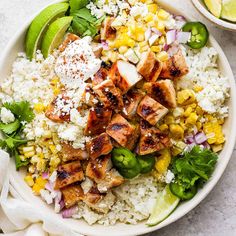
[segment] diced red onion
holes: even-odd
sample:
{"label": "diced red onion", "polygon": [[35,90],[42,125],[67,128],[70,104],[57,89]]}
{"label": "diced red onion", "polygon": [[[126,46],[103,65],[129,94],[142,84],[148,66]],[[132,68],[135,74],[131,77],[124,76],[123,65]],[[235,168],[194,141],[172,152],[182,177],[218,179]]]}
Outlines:
{"label": "diced red onion", "polygon": [[108,43],[106,41],[102,41],[101,43],[104,50],[108,50],[109,48]]}
{"label": "diced red onion", "polygon": [[194,138],[196,143],[198,144],[202,144],[207,141],[207,139],[206,135],[202,132],[198,133],[197,133]]}
{"label": "diced red onion", "polygon": [[171,44],[176,40],[177,32],[176,30],[171,30],[167,32],[166,35],[167,44],[170,45]]}
{"label": "diced red onion", "polygon": [[69,208],[62,211],[62,217],[65,218],[70,218],[77,212],[78,208],[75,206],[70,208]]}
{"label": "diced red onion", "polygon": [[167,50],[171,47],[169,45],[165,44],[164,43],[163,50],[165,51],[169,51]]}
{"label": "diced red onion", "polygon": [[191,136],[187,136],[185,137],[185,141],[188,145],[189,144],[195,143],[195,140],[193,136],[192,135]]}
{"label": "diced red onion", "polygon": [[191,36],[191,33],[189,32],[178,32],[177,35],[177,41],[180,43],[186,44],[189,40]]}
{"label": "diced red onion", "polygon": [[151,36],[151,32],[152,33],[150,28],[148,28],[145,32],[144,37],[145,35],[145,41],[148,41]]}
{"label": "diced red onion", "polygon": [[206,141],[203,143],[201,144],[205,147],[203,148],[210,149],[210,146],[208,142]]}
{"label": "diced red onion", "polygon": [[175,44],[173,44],[168,50],[167,52],[170,57],[171,57],[177,53],[179,49],[179,46]]}
{"label": "diced red onion", "polygon": [[198,130],[196,126],[193,126],[193,133],[195,136],[198,132]]}
{"label": "diced red onion", "polygon": [[150,46],[151,46],[156,42],[159,37],[159,36],[155,34],[151,36],[148,41]]}
{"label": "diced red onion", "polygon": [[43,172],[42,174],[42,178],[45,179],[49,179],[49,172]]}
{"label": "diced red onion", "polygon": [[61,200],[59,203],[60,207],[60,211],[61,210],[65,207],[65,203],[64,200]]}
{"label": "diced red onion", "polygon": [[186,18],[184,16],[180,15],[175,15],[174,18],[175,20],[180,21],[186,21]]}
{"label": "diced red onion", "polygon": [[49,182],[46,183],[45,188],[46,189],[51,192],[53,191],[53,183],[49,181]]}

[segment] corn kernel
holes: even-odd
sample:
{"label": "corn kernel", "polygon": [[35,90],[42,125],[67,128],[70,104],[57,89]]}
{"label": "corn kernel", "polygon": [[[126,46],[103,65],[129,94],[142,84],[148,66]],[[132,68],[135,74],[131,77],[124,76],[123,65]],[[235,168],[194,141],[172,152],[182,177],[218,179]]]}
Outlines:
{"label": "corn kernel", "polygon": [[222,150],[223,149],[223,145],[221,144],[217,145],[212,145],[212,150],[216,153]]}
{"label": "corn kernel", "polygon": [[171,115],[166,115],[164,119],[164,123],[168,125],[174,123],[175,123],[175,118]]}
{"label": "corn kernel", "polygon": [[49,148],[53,154],[56,154],[57,152],[56,146],[54,145],[49,145]]}
{"label": "corn kernel", "polygon": [[41,159],[37,162],[36,167],[38,171],[43,171],[41,172],[45,171],[46,167],[46,160],[42,159]]}
{"label": "corn kernel", "polygon": [[183,115],[184,111],[184,109],[180,107],[178,107],[174,109],[173,112],[173,116],[175,117],[179,117]]}
{"label": "corn kernel", "polygon": [[156,4],[148,4],[147,7],[149,12],[156,14],[154,13],[156,13],[158,9],[158,5]]}
{"label": "corn kernel", "polygon": [[165,45],[165,37],[163,36],[161,36],[159,40],[159,44],[163,45],[164,43]]}
{"label": "corn kernel", "polygon": [[140,48],[145,46],[149,46],[148,45],[147,41],[145,41],[138,43],[138,44]]}
{"label": "corn kernel", "polygon": [[156,27],[159,31],[164,32],[165,31],[165,27],[163,23],[159,21],[156,26]]}
{"label": "corn kernel", "polygon": [[195,85],[193,89],[195,93],[196,92],[197,93],[203,90],[203,87],[198,85]]}
{"label": "corn kernel", "polygon": [[37,178],[35,182],[37,184],[43,188],[44,188],[47,182],[47,180],[43,179],[41,176]]}
{"label": "corn kernel", "polygon": [[190,107],[188,107],[184,112],[183,116],[186,117],[190,116],[191,112],[192,114],[193,109]]}
{"label": "corn kernel", "polygon": [[171,154],[174,156],[176,156],[180,154],[180,152],[181,154],[183,150],[180,148],[176,146],[173,146],[171,149]]}
{"label": "corn kernel", "polygon": [[32,146],[25,146],[27,147],[23,147],[22,149],[24,153],[30,152],[34,151],[34,147]]}
{"label": "corn kernel", "polygon": [[34,173],[35,171],[35,166],[31,165],[28,167],[28,172],[30,173]]}
{"label": "corn kernel", "polygon": [[56,85],[59,81],[59,77],[55,76],[54,76],[51,81],[51,85]]}
{"label": "corn kernel", "polygon": [[168,126],[167,124],[163,124],[159,126],[159,129],[163,132],[167,131],[169,127]]}
{"label": "corn kernel", "polygon": [[144,19],[146,22],[150,22],[153,21],[153,14],[149,13],[144,17]]}
{"label": "corn kernel", "polygon": [[50,161],[49,165],[56,168],[60,163],[60,158],[56,157],[52,157]]}
{"label": "corn kernel", "polygon": [[160,51],[162,52],[159,52],[156,56],[159,61],[163,62],[168,60],[169,58],[168,53],[164,51]]}
{"label": "corn kernel", "polygon": [[143,52],[148,51],[149,50],[149,46],[147,46],[149,45],[145,46],[139,49],[141,50],[138,51]]}
{"label": "corn kernel", "polygon": [[53,94],[56,95],[60,94],[61,90],[59,87],[55,87],[53,90]]}
{"label": "corn kernel", "polygon": [[126,46],[121,46],[119,49],[119,53],[122,54],[126,53],[128,49],[128,47]]}
{"label": "corn kernel", "polygon": [[195,96],[194,91],[189,89],[184,89],[186,90],[182,90],[177,93],[177,100],[178,104],[183,105],[187,105],[192,103],[195,102]]}
{"label": "corn kernel", "polygon": [[198,130],[199,131],[202,127],[202,123],[201,122],[197,122],[196,125],[196,126]]}
{"label": "corn kernel", "polygon": [[136,37],[136,41],[141,42],[145,40],[145,38],[144,34],[140,33],[141,34],[137,34]]}
{"label": "corn kernel", "polygon": [[152,51],[156,53],[160,52],[161,51],[161,47],[159,46],[153,46],[151,47],[151,51]]}
{"label": "corn kernel", "polygon": [[38,104],[34,104],[34,110],[38,113],[40,113],[44,111],[45,107],[43,103],[36,103]]}
{"label": "corn kernel", "polygon": [[223,125],[224,123],[224,118],[220,118],[222,119],[218,119],[217,121],[219,125]]}
{"label": "corn kernel", "polygon": [[200,106],[197,106],[195,111],[196,111],[197,114],[202,116],[204,113],[204,112]]}
{"label": "corn kernel", "polygon": [[193,125],[195,125],[197,121],[198,117],[196,113],[191,113],[187,119],[186,120],[186,124]]}
{"label": "corn kernel", "polygon": [[163,174],[166,172],[171,161],[171,157],[170,152],[168,149],[164,149],[160,151],[159,150],[160,157],[159,155],[156,159],[155,168],[158,172],[158,173]]}
{"label": "corn kernel", "polygon": [[51,131],[47,130],[48,131],[44,131],[43,136],[43,138],[47,138],[48,139],[52,137],[52,135]]}
{"label": "corn kernel", "polygon": [[171,136],[175,139],[183,139],[184,135],[184,130],[180,125],[172,124],[171,123],[170,128]]}
{"label": "corn kernel", "polygon": [[27,177],[26,175],[24,179],[25,181],[28,185],[28,186],[32,187],[34,185],[34,181],[31,175],[27,175]]}
{"label": "corn kernel", "polygon": [[162,20],[167,20],[170,15],[169,13],[162,9],[161,8],[157,14],[158,18]]}
{"label": "corn kernel", "polygon": [[35,195],[39,195],[40,194],[40,190],[44,189],[39,185],[35,183],[32,188],[33,191]]}
{"label": "corn kernel", "polygon": [[33,157],[35,155],[35,151],[30,151],[32,152],[28,152],[24,153],[24,156],[27,158]]}

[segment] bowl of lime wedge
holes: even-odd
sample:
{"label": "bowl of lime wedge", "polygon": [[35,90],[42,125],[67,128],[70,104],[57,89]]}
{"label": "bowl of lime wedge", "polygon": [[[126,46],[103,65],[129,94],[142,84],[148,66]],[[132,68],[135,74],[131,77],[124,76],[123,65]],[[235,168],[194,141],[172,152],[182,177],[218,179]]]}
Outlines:
{"label": "bowl of lime wedge", "polygon": [[232,31],[236,31],[236,1],[234,0],[192,0],[193,3],[197,10],[204,16],[209,20],[220,27],[224,28],[224,29]]}

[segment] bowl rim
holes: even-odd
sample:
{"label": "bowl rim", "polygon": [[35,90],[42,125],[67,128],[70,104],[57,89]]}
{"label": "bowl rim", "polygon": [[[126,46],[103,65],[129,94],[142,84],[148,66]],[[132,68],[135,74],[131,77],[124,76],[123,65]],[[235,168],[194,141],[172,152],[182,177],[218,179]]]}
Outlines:
{"label": "bowl rim", "polygon": [[[213,188],[217,183],[222,175],[231,157],[233,152],[236,138],[236,135],[231,132],[227,141],[227,147],[226,154],[219,170],[214,172],[210,181],[207,182],[202,190],[191,200],[185,203],[184,209],[180,212],[176,213],[174,217],[169,217],[159,224],[155,226],[151,227],[146,226],[137,232],[135,229],[136,228],[124,231],[118,233],[113,231],[112,234],[121,236],[138,235],[149,233],[164,227],[172,223],[181,218],[189,212],[194,208],[210,193]],[[232,113],[232,117],[236,117],[236,89],[233,72],[225,55],[223,51],[215,39],[210,34],[210,44],[213,44],[215,49],[220,55],[222,61],[224,61],[225,70],[229,76],[229,80],[231,84],[231,97],[232,107],[231,109]],[[12,38],[3,52],[0,58],[0,71],[1,69],[1,65],[15,45],[19,39],[22,33],[26,31],[29,25],[35,16],[46,7],[54,3],[61,2],[65,2],[60,0],[55,0],[48,4],[46,4],[38,11],[30,17],[22,26]],[[29,192],[24,191],[21,187],[18,180],[14,177],[15,172],[15,168],[11,165],[12,172],[10,174],[10,182],[13,186],[25,200],[29,199],[36,202],[37,196],[33,198],[29,196]],[[80,233],[88,235],[100,235],[107,236],[111,235],[108,229],[110,227],[103,226],[104,230],[101,232],[97,230],[85,231],[82,229]],[[185,15],[180,10],[173,6],[163,0],[160,0],[159,3],[171,12],[177,12],[182,14],[180,15]],[[232,119],[232,130],[236,129],[236,119]],[[55,213],[48,210],[48,216],[55,216]],[[72,225],[68,225],[67,221],[63,219],[61,222],[69,227]],[[189,20],[194,20],[194,18],[190,17],[185,17]],[[96,224],[90,227],[97,228]],[[144,225],[144,222],[139,223]],[[40,199],[37,199],[38,200],[44,202]],[[11,164],[13,161],[11,159]]]}
{"label": "bowl rim", "polygon": [[202,1],[203,0],[192,0],[192,2],[195,7],[199,12],[200,13],[206,18],[212,22],[220,27],[221,27],[227,30],[235,32],[236,30],[236,23],[232,23],[222,19],[216,17],[211,13],[209,12],[207,8]]}

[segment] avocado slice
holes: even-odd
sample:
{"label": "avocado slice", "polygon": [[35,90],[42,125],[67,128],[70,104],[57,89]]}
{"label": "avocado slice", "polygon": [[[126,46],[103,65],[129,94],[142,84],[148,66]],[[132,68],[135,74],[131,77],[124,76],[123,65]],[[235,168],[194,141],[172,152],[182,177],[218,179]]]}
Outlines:
{"label": "avocado slice", "polygon": [[204,0],[205,4],[210,12],[215,16],[215,17],[220,18],[222,9],[222,0]]}
{"label": "avocado slice", "polygon": [[236,0],[222,0],[222,7],[221,18],[222,18],[229,21],[234,22],[236,22]]}

